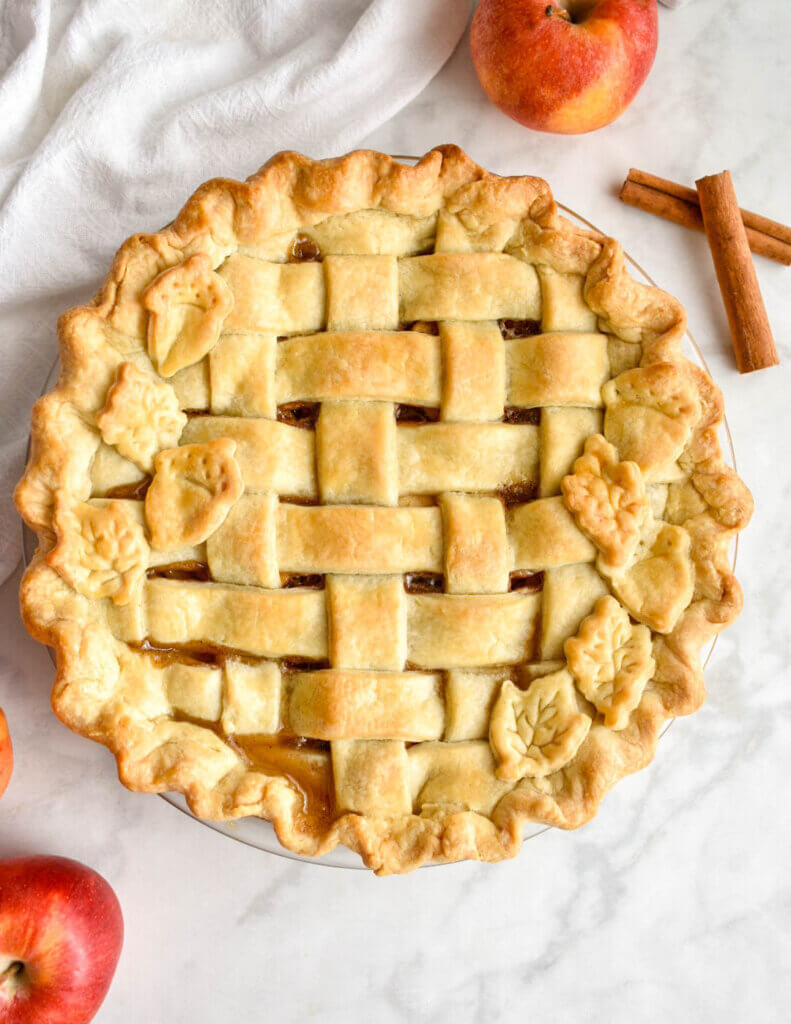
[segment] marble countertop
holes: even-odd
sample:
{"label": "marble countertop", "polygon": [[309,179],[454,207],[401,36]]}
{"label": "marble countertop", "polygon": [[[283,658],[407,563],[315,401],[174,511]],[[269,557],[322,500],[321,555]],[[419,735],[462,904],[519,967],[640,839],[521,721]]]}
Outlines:
{"label": "marble countertop", "polygon": [[98,868],[115,887],[125,912],[126,946],[113,987],[97,1019],[102,1024],[256,1021],[504,1021],[548,1013],[558,1022],[786,1021],[791,1000],[791,872],[791,827],[783,781],[791,774],[789,591],[786,580],[791,533],[785,500],[791,501],[791,461],[785,451],[791,432],[791,270],[759,259],[756,264],[783,365],[743,378],[736,372],[717,286],[704,238],[619,204],[616,190],[631,165],[683,182],[730,167],[742,205],[791,223],[791,116],[784,40],[791,36],[791,6],[784,1],[698,0],[681,11],[660,11],[660,48],[655,69],[634,105],[616,124],[589,137],[552,137],[523,130],[488,104],[476,84],[465,40],[429,89],[362,144],[397,153],[419,153],[439,142],[455,141],[492,171],[546,176],[559,199],[617,238],[660,284],[685,302],[692,331],[725,398],[740,472],[754,493],[757,513],[740,542],[737,571],[746,594],[743,616],[719,641],[707,671],[708,701],[695,717],[677,722],[661,742],[653,766],[616,787],[593,822],[575,833],[548,832],[528,842],[519,859],[497,866],[461,864],[389,879],[296,863],[245,847],[189,820],[160,799],[131,794],[118,785],[111,755],[65,730],[48,708],[53,669],[45,650],[28,639],[15,612],[18,575],[0,589],[0,675],[15,682],[1,694],[15,737],[17,772],[1,807],[0,856],[40,850],[74,857]]}

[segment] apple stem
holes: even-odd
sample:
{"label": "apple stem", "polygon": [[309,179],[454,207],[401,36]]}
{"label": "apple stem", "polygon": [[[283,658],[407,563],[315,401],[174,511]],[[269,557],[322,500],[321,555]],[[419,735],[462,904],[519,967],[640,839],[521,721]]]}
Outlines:
{"label": "apple stem", "polygon": [[25,969],[25,965],[23,961],[17,960],[12,960],[0,974],[0,989],[8,988],[12,994],[18,987],[18,981]]}
{"label": "apple stem", "polygon": [[567,21],[571,21],[571,15],[567,10],[557,7],[553,4],[548,4],[545,10],[546,17],[551,17],[555,16]]}

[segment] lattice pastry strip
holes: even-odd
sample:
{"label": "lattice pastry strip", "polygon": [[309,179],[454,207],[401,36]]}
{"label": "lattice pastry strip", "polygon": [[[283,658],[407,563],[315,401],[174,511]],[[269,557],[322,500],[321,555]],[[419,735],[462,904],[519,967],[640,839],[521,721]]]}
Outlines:
{"label": "lattice pastry strip", "polygon": [[397,505],[399,496],[397,431],[393,405],[383,402],[340,401],[323,402],[316,427],[316,449],[318,488],[323,504],[370,504]]}
{"label": "lattice pastry strip", "polygon": [[337,575],[329,575],[327,579],[327,611],[329,627],[329,658],[331,666],[341,668],[367,668],[381,670],[399,670],[403,668],[408,656],[407,633],[407,597],[401,576],[380,576],[368,577]]}
{"label": "lattice pastry strip", "polygon": [[405,816],[412,812],[412,803],[409,785],[409,766],[406,748],[402,742],[391,740],[352,740],[335,740],[331,744],[336,806],[338,810],[377,817]]}
{"label": "lattice pastry strip", "polygon": [[380,331],[397,330],[399,323],[399,305],[398,264],[395,256],[383,255],[329,255],[323,262],[325,273],[327,293],[327,331]]}
{"label": "lattice pastry strip", "polygon": [[505,347],[501,331],[494,321],[471,323],[452,321],[439,323],[439,334],[442,348],[443,376],[441,406],[441,419],[449,421],[470,421],[475,422],[496,421],[502,418],[506,400],[506,378]]}
{"label": "lattice pastry strip", "polygon": [[[319,660],[328,658],[329,646],[324,590],[304,588],[273,590],[158,578],[145,580],[140,599],[149,637],[157,644],[168,647],[192,642],[196,636],[208,643],[262,657],[285,658],[293,656]],[[439,594],[407,594],[407,660],[422,669],[514,664],[532,660],[537,638],[540,594],[518,592],[510,594],[459,596]]]}

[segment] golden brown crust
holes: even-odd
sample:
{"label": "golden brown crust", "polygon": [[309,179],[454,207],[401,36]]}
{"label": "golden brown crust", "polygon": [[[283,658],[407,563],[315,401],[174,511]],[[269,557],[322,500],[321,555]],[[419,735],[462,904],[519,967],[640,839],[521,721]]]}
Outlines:
{"label": "golden brown crust", "polygon": [[[271,820],[284,846],[314,856],[345,842],[380,875],[463,858],[496,860],[515,855],[528,820],[573,829],[591,818],[612,784],[651,761],[664,720],[695,711],[705,697],[699,649],[739,614],[742,593],[728,566],[728,546],[753,511],[749,492],[721,456],[716,432],[722,420],[721,396],[707,375],[681,355],[686,313],[674,298],[630,279],[619,244],[577,228],[559,216],[547,184],[536,178],[501,179],[481,169],[455,146],[433,149],[412,168],[378,152],[360,151],[319,163],[295,153],[279,153],[245,183],[216,179],[200,187],[171,225],[154,235],[136,235],[123,244],[93,302],[65,313],[59,323],[61,374],[54,391],[40,399],[33,410],[30,461],[16,492],[17,509],[39,538],[39,550],[22,580],[21,603],[26,626],[35,638],[55,648],[58,668],[52,698],[55,711],[69,727],[108,746],[117,755],[120,780],[136,791],[182,791],[195,814],[221,821],[254,814]],[[176,353],[166,370],[174,373],[211,342],[214,311],[229,304],[216,270],[231,253],[361,210],[378,210],[420,220],[441,213],[441,230],[451,246],[461,237],[468,249],[505,251],[508,255],[565,274],[583,275],[585,302],[598,317],[600,330],[641,348],[640,366],[604,388],[608,409],[603,433],[623,458],[638,463],[648,479],[667,483],[667,465],[677,461],[680,478],[669,481],[665,529],[683,528],[689,537],[693,598],[652,646],[656,669],[624,727],[615,732],[596,719],[569,762],[541,777],[523,778],[486,813],[424,802],[421,813],[385,818],[346,813],[325,825],[305,818],[302,793],[285,777],[248,771],[240,756],[210,729],[170,718],[162,694],[169,681],[151,670],[144,654],[116,638],[138,639],[139,623],[112,599],[113,586],[91,590],[92,599],[73,589],[51,566],[57,563],[55,498],[61,491],[82,502],[91,496],[91,468],[102,439],[96,424],[123,363],[148,367],[147,331],[154,330],[157,358]],[[209,319],[182,329],[150,326],[145,313],[160,293],[147,291],[156,279],[171,287],[167,272],[193,258]],[[624,425],[623,408],[636,401],[658,427],[665,443],[653,463]]]}

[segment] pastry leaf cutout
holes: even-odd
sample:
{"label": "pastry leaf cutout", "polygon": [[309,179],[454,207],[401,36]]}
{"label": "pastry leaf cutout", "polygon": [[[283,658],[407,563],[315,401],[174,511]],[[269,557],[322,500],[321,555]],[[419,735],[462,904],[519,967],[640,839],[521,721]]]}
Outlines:
{"label": "pastry leaf cutout", "polygon": [[116,605],[127,604],[148,566],[149,547],[142,528],[122,501],[112,501],[100,506],[81,501],[62,491],[56,499],[53,523],[58,541],[45,560],[79,593],[91,599],[110,597]]}
{"label": "pastry leaf cutout", "polygon": [[574,462],[573,473],[566,476],[561,482],[564,503],[574,517],[579,527],[597,547],[606,563],[615,566],[622,566],[630,560],[637,546],[641,530],[649,515],[650,508],[641,471],[635,462],[619,461],[616,449],[599,433],[586,439],[583,455]]}
{"label": "pastry leaf cutout", "polygon": [[97,418],[97,424],[105,443],[114,447],[123,457],[132,461],[146,472],[152,472],[154,457],[161,449],[176,447],[188,417],[181,411],[175,391],[169,384],[140,369],[133,363],[125,362],[119,368],[115,382],[109,389],[105,406]]}
{"label": "pastry leaf cutout", "polygon": [[613,592],[633,617],[658,633],[669,633],[686,607],[691,603],[694,590],[694,574],[690,551],[691,541],[689,533],[682,527],[658,522],[651,525],[641,539],[633,561],[623,569],[614,570],[599,561],[598,568],[609,580]]}
{"label": "pastry leaf cutout", "polygon": [[233,306],[233,294],[225,281],[212,268],[210,261],[203,255],[194,255],[183,262],[164,271],[156,277],[143,294],[143,305],[149,313],[148,332],[148,351],[160,375],[168,377],[203,358],[217,343],[223,322]]}
{"label": "pastry leaf cutout", "polygon": [[591,614],[584,619],[576,636],[565,641],[564,649],[569,668],[581,692],[604,717],[604,725],[615,730],[624,729],[628,723],[630,714],[638,705],[647,682],[653,675],[655,668],[650,630],[645,625],[633,625],[626,610],[612,597],[608,595],[598,600]]}
{"label": "pastry leaf cutout", "polygon": [[589,731],[591,719],[578,710],[572,678],[566,669],[534,680],[527,691],[521,690],[508,680],[504,682],[490,718],[490,744],[499,763],[496,772],[498,777],[511,780],[523,777],[543,777],[561,768],[573,758]]}
{"label": "pastry leaf cutout", "polygon": [[236,445],[232,439],[221,438],[210,442],[186,445],[161,452],[156,456],[154,477],[145,497],[145,511],[153,547],[162,552],[200,544],[217,530],[243,491],[241,472],[234,456]]}
{"label": "pastry leaf cutout", "polygon": [[664,477],[682,453],[700,415],[700,403],[695,385],[680,368],[670,363],[657,363],[626,371],[603,385],[602,394],[605,405],[604,436],[617,447],[621,459],[634,461],[649,480]]}

